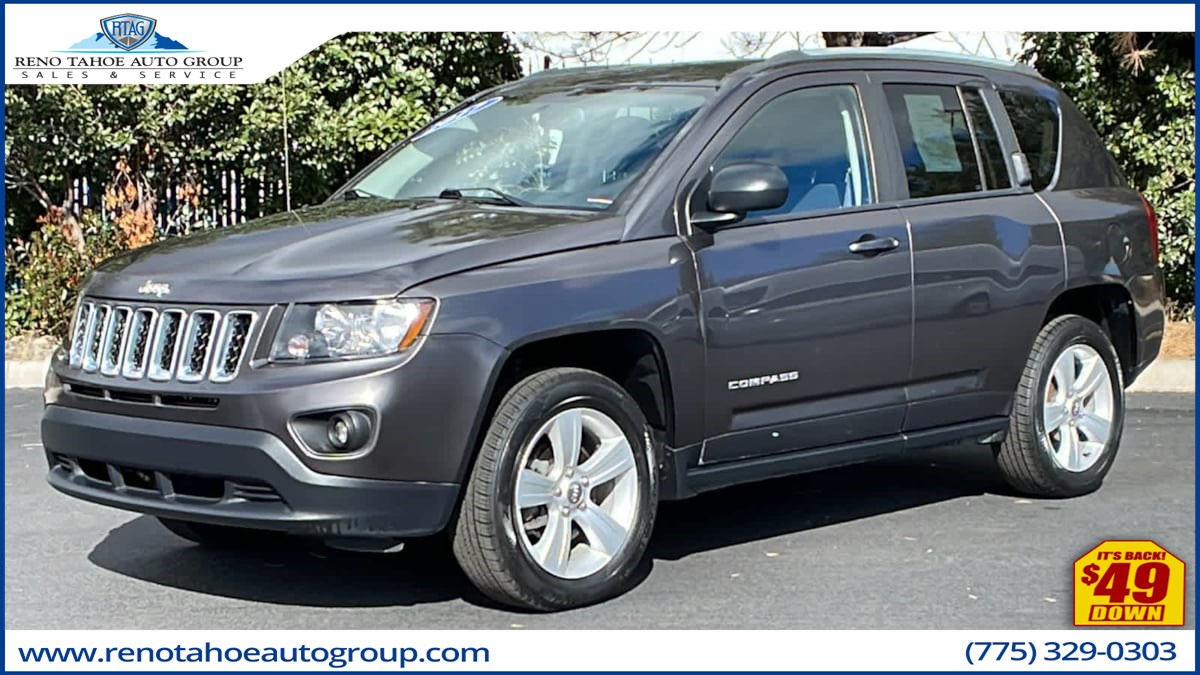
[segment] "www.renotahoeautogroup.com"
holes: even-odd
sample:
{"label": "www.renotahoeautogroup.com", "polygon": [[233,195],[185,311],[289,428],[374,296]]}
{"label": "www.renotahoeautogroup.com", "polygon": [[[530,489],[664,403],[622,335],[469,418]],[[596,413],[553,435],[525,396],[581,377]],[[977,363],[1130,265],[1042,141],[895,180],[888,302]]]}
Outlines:
{"label": "www.renotahoeautogroup.com", "polygon": [[490,650],[485,647],[431,647],[423,649],[409,647],[311,647],[307,645],[284,647],[220,647],[206,642],[204,647],[177,645],[173,647],[17,647],[21,663],[205,663],[313,663],[324,664],[331,668],[341,668],[353,663],[380,663],[398,664],[398,668],[404,668],[410,663],[435,664],[490,663]]}
{"label": "www.renotahoeautogroup.com", "polygon": [[19,70],[19,79],[32,82],[62,80],[91,80],[102,78],[116,79],[120,71],[134,71],[137,79],[154,80],[235,80],[242,69],[243,57],[209,56],[157,56],[143,55],[129,56],[120,55],[116,56],[76,56],[14,57],[14,67]]}

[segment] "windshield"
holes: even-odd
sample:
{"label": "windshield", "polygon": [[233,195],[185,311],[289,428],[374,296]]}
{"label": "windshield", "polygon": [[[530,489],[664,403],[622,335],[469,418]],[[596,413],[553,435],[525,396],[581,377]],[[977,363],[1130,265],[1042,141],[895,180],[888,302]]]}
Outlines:
{"label": "windshield", "polygon": [[349,188],[357,196],[373,196],[398,199],[449,197],[474,199],[533,206],[605,210],[636,179],[709,96],[710,90],[679,87],[649,87],[632,89],[559,92],[549,94],[496,96],[474,103],[424,129]]}

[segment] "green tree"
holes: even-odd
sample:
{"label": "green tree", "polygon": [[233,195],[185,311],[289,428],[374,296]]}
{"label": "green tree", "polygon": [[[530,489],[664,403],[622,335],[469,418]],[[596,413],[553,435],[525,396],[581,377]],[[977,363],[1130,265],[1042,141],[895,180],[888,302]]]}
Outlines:
{"label": "green tree", "polygon": [[[285,209],[285,121],[287,129],[286,177],[293,207],[320,201],[377,155],[465,97],[521,75],[516,50],[503,33],[355,33],[332,39],[264,83],[241,86],[189,85],[19,85],[6,87],[5,190],[6,334],[29,330],[62,332],[81,273],[106,255],[154,238],[235,223]],[[119,177],[122,190],[110,191]],[[130,233],[147,224],[149,231]]]}
{"label": "green tree", "polygon": [[1098,130],[1132,186],[1142,192],[1153,205],[1159,217],[1160,261],[1166,275],[1168,297],[1177,316],[1193,313],[1195,274],[1195,132],[1194,33],[1032,33],[1024,35],[1029,47],[1022,59],[1032,63],[1040,73],[1059,84]]}
{"label": "green tree", "polygon": [[[124,157],[138,179],[146,181],[157,200],[160,216],[166,221],[182,206],[179,191],[199,197],[192,217],[199,219],[230,211],[220,224],[278,211],[283,208],[283,127],[286,108],[292,204],[318,202],[375,156],[466,96],[520,76],[516,50],[503,33],[458,33],[355,33],[332,39],[266,82],[244,86],[184,85],[18,85],[6,87],[6,244],[33,231],[36,218],[55,206],[65,207],[69,217],[95,205],[118,160]],[[79,199],[84,191],[92,196],[87,202]]]}

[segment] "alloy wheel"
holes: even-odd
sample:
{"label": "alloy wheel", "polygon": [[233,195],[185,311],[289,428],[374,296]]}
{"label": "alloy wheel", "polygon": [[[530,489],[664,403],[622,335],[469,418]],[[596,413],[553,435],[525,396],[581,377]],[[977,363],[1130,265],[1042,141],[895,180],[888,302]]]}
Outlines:
{"label": "alloy wheel", "polygon": [[1114,397],[1110,374],[1104,359],[1095,349],[1086,344],[1074,344],[1065,349],[1054,362],[1044,393],[1042,409],[1044,436],[1056,464],[1067,471],[1081,472],[1090,468],[1100,459],[1112,434],[1114,414]]}
{"label": "alloy wheel", "polygon": [[638,478],[633,448],[621,428],[611,417],[593,408],[577,407],[558,412],[540,428],[520,455],[515,489],[514,518],[522,545],[535,562],[549,574],[566,579],[579,579],[598,572],[625,546],[631,535],[639,506]]}

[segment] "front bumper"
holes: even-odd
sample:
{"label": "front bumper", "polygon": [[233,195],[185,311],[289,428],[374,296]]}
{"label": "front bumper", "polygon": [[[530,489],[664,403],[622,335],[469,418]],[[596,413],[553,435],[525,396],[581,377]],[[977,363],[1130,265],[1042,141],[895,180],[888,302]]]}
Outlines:
{"label": "front bumper", "polygon": [[141,418],[49,405],[42,419],[42,439],[50,466],[48,483],[65,494],[101,504],[157,516],[322,537],[411,537],[436,533],[448,526],[460,489],[453,483],[379,480],[315,473],[275,435],[257,430]]}
{"label": "front bumper", "polygon": [[[461,334],[434,334],[410,360],[386,357],[294,365],[254,361],[229,383],[134,380],[71,368],[61,355],[52,360],[47,403],[127,418],[188,423],[210,429],[223,428],[262,432],[284,444],[306,468],[321,474],[386,481],[460,483],[467,472],[487,407],[492,384],[505,350],[483,338]],[[351,457],[316,457],[306,452],[292,430],[292,419],[301,414],[348,408],[372,410],[378,421],[377,436],[367,452]],[[207,406],[197,406],[178,399],[208,401]]]}

